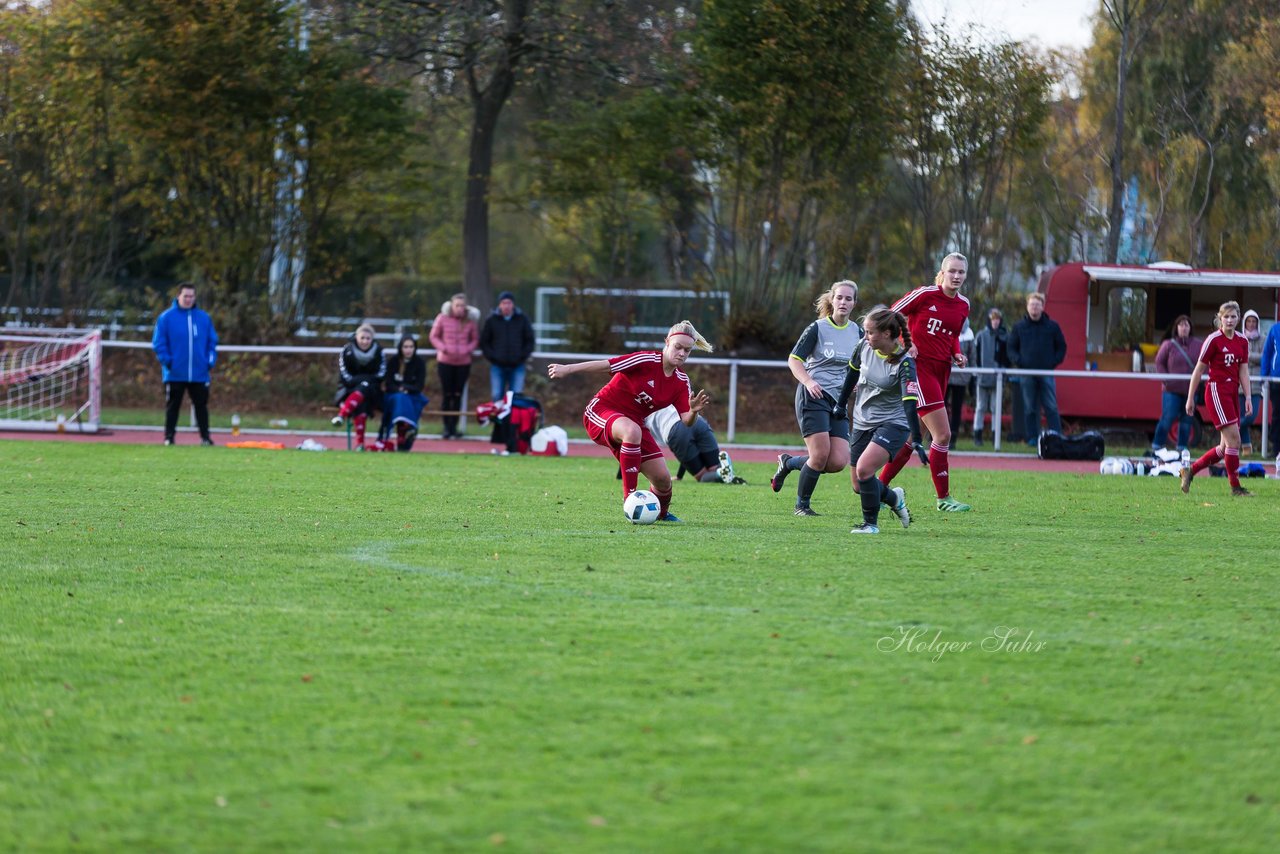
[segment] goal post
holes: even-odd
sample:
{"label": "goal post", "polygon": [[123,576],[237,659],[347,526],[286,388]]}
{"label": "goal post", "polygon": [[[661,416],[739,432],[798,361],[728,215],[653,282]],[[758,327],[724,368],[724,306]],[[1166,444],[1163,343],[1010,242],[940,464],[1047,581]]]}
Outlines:
{"label": "goal post", "polygon": [[96,432],[100,429],[102,352],[101,331],[60,334],[49,330],[22,330],[21,334],[0,332],[0,430]]}

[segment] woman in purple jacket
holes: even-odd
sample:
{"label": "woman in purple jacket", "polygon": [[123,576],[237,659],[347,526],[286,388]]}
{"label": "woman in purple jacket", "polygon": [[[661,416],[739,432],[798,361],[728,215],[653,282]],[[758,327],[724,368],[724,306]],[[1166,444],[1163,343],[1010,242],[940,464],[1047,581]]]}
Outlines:
{"label": "woman in purple jacket", "polygon": [[1180,315],[1174,321],[1156,356],[1156,371],[1162,374],[1186,374],[1188,378],[1163,380],[1163,387],[1161,415],[1156,427],[1152,442],[1153,451],[1162,450],[1175,420],[1178,424],[1177,449],[1181,451],[1188,448],[1194,422],[1192,416],[1186,414],[1185,410],[1189,388],[1189,378],[1204,342],[1192,335],[1193,328],[1188,315]]}

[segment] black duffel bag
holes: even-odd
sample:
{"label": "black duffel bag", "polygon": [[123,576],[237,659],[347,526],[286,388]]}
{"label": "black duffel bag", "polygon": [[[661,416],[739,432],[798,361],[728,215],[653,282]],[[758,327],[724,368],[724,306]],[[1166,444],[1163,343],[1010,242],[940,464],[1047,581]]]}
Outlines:
{"label": "black duffel bag", "polygon": [[1039,434],[1038,455],[1039,459],[1064,460],[1101,460],[1105,454],[1105,439],[1099,431],[1088,431],[1072,436],[1065,436],[1057,431],[1047,430]]}

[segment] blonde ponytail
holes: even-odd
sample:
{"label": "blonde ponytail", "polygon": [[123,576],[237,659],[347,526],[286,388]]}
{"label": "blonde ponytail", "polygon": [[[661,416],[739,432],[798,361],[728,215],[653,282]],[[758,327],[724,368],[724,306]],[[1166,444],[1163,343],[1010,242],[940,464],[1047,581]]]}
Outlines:
{"label": "blonde ponytail", "polygon": [[689,320],[682,320],[671,327],[667,335],[667,339],[675,335],[685,335],[693,339],[695,348],[708,352],[713,352],[713,347],[697,330]]}

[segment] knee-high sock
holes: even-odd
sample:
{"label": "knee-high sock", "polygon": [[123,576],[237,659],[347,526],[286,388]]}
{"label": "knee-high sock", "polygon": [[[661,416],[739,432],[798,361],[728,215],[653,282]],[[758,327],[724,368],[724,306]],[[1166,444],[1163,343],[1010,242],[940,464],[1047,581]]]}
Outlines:
{"label": "knee-high sock", "polygon": [[1238,475],[1240,460],[1240,449],[1228,447],[1225,451],[1225,455],[1224,459],[1227,476],[1231,487],[1236,488],[1240,486],[1239,473]]}
{"label": "knee-high sock", "polygon": [[888,490],[878,480],[875,476],[859,481],[859,492],[862,508],[863,520],[865,524],[878,525],[878,516],[882,502],[882,489]]}
{"label": "knee-high sock", "polygon": [[791,471],[799,471],[805,464],[808,460],[808,455],[801,455],[799,456],[791,456],[786,463],[786,468]]}
{"label": "knee-high sock", "polygon": [[632,493],[637,487],[641,461],[641,449],[639,445],[621,444],[618,458],[621,466],[624,498]]}
{"label": "knee-high sock", "polygon": [[796,503],[796,508],[804,508],[809,507],[810,500],[816,486],[821,473],[811,468],[806,464],[800,470],[800,475]]}
{"label": "knee-high sock", "polygon": [[654,495],[659,499],[660,513],[660,518],[666,515],[669,509],[672,497],[672,487],[668,487],[665,492],[659,490],[651,484],[650,485]]}
{"label": "knee-high sock", "polygon": [[887,486],[901,469],[907,464],[913,452],[912,447],[908,441],[900,450],[884,467],[880,473],[879,478],[882,483]]}
{"label": "knee-high sock", "polygon": [[348,395],[339,407],[339,415],[344,418],[349,417],[353,411],[361,405],[364,399],[363,393],[357,390]]}
{"label": "knee-high sock", "polygon": [[946,498],[949,494],[949,447],[935,443],[931,443],[929,453],[929,465],[931,478],[938,498]]}
{"label": "knee-high sock", "polygon": [[1191,468],[1193,474],[1197,474],[1222,459],[1219,446],[1214,446],[1192,464]]}
{"label": "knee-high sock", "polygon": [[355,442],[358,447],[362,447],[364,443],[367,424],[367,416],[363,414],[355,416],[352,421],[355,435]]}

